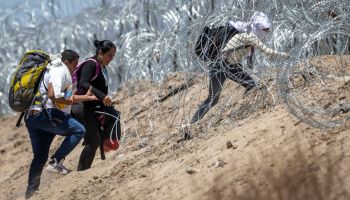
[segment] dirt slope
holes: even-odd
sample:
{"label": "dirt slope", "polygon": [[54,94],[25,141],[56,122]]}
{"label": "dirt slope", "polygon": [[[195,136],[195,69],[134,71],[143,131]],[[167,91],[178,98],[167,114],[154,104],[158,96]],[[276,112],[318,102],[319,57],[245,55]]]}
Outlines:
{"label": "dirt slope", "polygon": [[[66,159],[65,165],[74,171],[65,176],[43,172],[40,193],[32,199],[232,199],[234,195],[242,195],[254,183],[258,189],[270,184],[266,174],[270,173],[276,176],[292,171],[301,166],[294,164],[301,160],[307,165],[307,172],[298,172],[292,176],[306,177],[311,172],[315,172],[321,183],[327,183],[326,174],[329,164],[336,167],[336,179],[331,186],[339,186],[334,191],[350,188],[349,166],[350,162],[350,153],[347,149],[350,145],[350,130],[342,129],[335,131],[318,130],[303,123],[290,114],[279,101],[275,90],[272,86],[264,97],[257,95],[242,98],[243,89],[231,81],[226,83],[219,104],[210,111],[201,123],[194,125],[189,128],[194,138],[188,141],[181,141],[182,130],[201,101],[206,97],[207,85],[206,77],[193,74],[173,74],[161,86],[155,83],[143,82],[128,83],[128,87],[122,88],[115,98],[116,106],[122,113],[123,138],[121,148],[116,152],[107,153],[107,159],[102,161],[98,153],[91,169],[80,173],[75,170],[82,147],[80,144]],[[0,185],[0,199],[22,199],[25,190],[30,162],[32,157],[30,141],[25,127],[14,128],[16,117],[10,116],[0,120]],[[188,89],[177,92],[173,89],[184,83],[187,79]],[[51,149],[51,155],[62,139],[57,136]],[[270,79],[266,83],[274,86],[274,80]],[[171,91],[176,94],[167,98],[166,95]],[[249,112],[242,112],[250,108]],[[259,107],[254,106],[258,103]]]}

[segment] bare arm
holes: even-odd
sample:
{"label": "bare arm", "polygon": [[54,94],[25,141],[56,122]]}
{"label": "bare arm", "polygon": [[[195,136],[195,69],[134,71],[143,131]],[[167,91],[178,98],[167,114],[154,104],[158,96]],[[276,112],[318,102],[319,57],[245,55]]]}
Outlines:
{"label": "bare arm", "polygon": [[74,95],[74,94],[68,99],[63,98],[65,97],[56,98],[54,94],[54,90],[52,84],[53,83],[49,83],[48,90],[48,96],[52,101],[56,103],[70,105],[74,103],[85,101],[89,101],[98,100],[98,98],[94,95],[92,94],[91,89],[91,88],[88,90],[86,94],[82,95]]}
{"label": "bare arm", "polygon": [[86,94],[82,95],[72,95],[71,100],[72,98],[73,103],[76,103],[84,101],[89,101],[98,100],[98,98],[94,95],[93,95],[91,86],[90,88],[87,92]]}
{"label": "bare arm", "polygon": [[70,105],[74,102],[73,101],[72,99],[65,99],[64,97],[56,98],[54,92],[53,86],[52,83],[49,83],[48,88],[48,98],[49,98],[55,103]]}

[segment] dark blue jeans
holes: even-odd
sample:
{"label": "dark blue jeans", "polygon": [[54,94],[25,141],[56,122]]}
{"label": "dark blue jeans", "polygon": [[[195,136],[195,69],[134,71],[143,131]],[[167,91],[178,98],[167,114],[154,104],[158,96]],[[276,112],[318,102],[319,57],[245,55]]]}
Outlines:
{"label": "dark blue jeans", "polygon": [[[45,111],[38,113],[30,115],[25,120],[26,126],[28,130],[32,146],[34,157],[31,164],[29,172],[28,185],[27,190],[38,190],[40,183],[40,179],[42,172],[44,166],[48,159],[48,155],[50,146],[56,134],[61,136],[65,136],[65,138],[61,145],[52,157],[56,158],[59,161],[70,153],[77,145],[84,136],[86,131],[83,125],[82,125],[70,115],[57,109],[47,109],[47,114]],[[52,120],[48,117],[51,116]]]}

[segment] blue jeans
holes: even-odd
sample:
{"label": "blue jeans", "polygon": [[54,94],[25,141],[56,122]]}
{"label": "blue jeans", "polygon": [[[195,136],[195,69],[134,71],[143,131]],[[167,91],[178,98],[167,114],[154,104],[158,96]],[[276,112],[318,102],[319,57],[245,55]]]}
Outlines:
{"label": "blue jeans", "polygon": [[[32,146],[34,157],[31,164],[29,172],[28,185],[27,192],[28,190],[33,191],[38,190],[40,183],[40,179],[43,168],[48,159],[48,155],[50,146],[56,134],[61,136],[65,136],[65,138],[61,145],[52,157],[57,159],[59,161],[70,153],[77,145],[84,136],[86,131],[83,125],[81,124],[70,115],[57,109],[47,109],[47,113],[44,111],[34,114],[30,114],[28,118],[25,119],[25,123],[28,130]],[[51,116],[52,120],[48,117]]]}

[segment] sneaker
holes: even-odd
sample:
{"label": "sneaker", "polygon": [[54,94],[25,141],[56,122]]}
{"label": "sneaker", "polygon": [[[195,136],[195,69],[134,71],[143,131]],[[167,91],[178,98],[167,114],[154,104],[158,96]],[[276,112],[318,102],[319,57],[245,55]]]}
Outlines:
{"label": "sneaker", "polygon": [[52,158],[50,162],[49,160],[49,163],[46,168],[47,171],[60,174],[64,175],[68,174],[69,171],[63,164],[64,159],[61,159],[60,162],[57,162],[56,158]]}
{"label": "sneaker", "polygon": [[29,199],[33,196],[41,193],[37,190],[31,189],[27,189],[25,193],[25,199]]}

